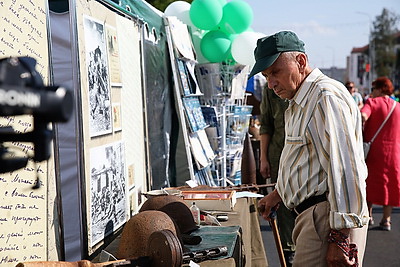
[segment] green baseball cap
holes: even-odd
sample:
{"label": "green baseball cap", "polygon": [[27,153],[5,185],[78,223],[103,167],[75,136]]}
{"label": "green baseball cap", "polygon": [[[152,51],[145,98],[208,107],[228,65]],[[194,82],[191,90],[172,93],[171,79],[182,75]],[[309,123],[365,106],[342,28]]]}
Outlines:
{"label": "green baseball cap", "polygon": [[261,38],[257,40],[257,46],[254,51],[254,55],[256,62],[251,71],[248,77],[251,77],[260,72],[271,66],[276,60],[282,52],[297,51],[305,53],[304,42],[300,40],[294,32],[288,31],[281,31],[273,35]]}

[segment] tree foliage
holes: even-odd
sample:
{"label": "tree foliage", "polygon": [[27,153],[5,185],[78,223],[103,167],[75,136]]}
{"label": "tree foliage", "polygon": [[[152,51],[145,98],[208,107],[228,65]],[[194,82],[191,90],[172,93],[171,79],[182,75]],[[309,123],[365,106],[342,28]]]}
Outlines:
{"label": "tree foliage", "polygon": [[373,23],[373,28],[371,33],[372,43],[372,51],[374,59],[374,70],[378,77],[381,76],[385,76],[394,78],[396,67],[396,54],[395,47],[397,39],[397,34],[398,32],[397,25],[399,21],[399,16],[385,8],[382,11],[381,15],[378,15]]}
{"label": "tree foliage", "polygon": [[[175,0],[146,0],[147,2],[159,10],[164,12],[167,6],[173,2],[177,1]],[[190,3],[193,1],[191,0],[180,0],[183,1]]]}

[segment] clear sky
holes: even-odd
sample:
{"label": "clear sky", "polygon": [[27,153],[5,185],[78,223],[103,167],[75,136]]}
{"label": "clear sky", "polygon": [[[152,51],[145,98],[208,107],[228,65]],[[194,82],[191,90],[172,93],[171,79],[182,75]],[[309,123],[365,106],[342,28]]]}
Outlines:
{"label": "clear sky", "polygon": [[306,51],[309,57],[312,67],[327,68],[334,66],[341,68],[346,68],[346,56],[350,55],[352,48],[364,46],[368,44],[368,39],[370,27],[377,16],[382,13],[383,8],[386,8],[400,16],[400,0],[305,0],[301,1],[295,0],[244,0],[251,5],[254,15],[254,19],[251,27],[254,31],[263,33],[269,35],[282,30],[290,30],[295,32],[306,45]]}

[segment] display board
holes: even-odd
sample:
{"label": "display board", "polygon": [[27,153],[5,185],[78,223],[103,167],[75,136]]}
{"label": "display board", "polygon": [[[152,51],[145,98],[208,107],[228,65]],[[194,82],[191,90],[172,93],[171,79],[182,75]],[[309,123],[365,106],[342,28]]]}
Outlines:
{"label": "display board", "polygon": [[[58,260],[58,253],[56,243],[57,230],[59,226],[55,201],[56,192],[54,159],[52,158],[46,162],[34,163],[29,160],[26,167],[18,170],[0,174],[0,266],[15,266],[19,261]],[[36,70],[42,75],[45,84],[49,85],[49,61],[47,1],[36,1],[15,0],[11,1],[0,1],[0,58],[15,56],[30,56],[37,60]],[[15,133],[23,133],[31,131],[33,127],[32,117],[26,115],[22,116],[9,116],[0,118],[0,127],[12,126]],[[34,150],[34,144],[15,141],[2,143],[12,152],[14,157],[25,157],[32,154]],[[35,184],[40,184],[39,188],[34,188]]]}
{"label": "display board", "polygon": [[[195,54],[187,26],[175,17],[166,16],[164,19],[166,26],[166,31],[172,71],[174,80],[174,93],[180,125],[180,130],[183,137],[183,144],[187,160],[190,180],[185,182],[193,185],[200,184],[215,185],[209,168],[213,160],[216,156],[211,147],[209,140],[206,135],[205,130],[208,126],[204,119],[203,113],[200,106],[199,97],[202,93],[198,85],[194,71],[196,62],[195,58]],[[178,173],[179,177],[184,174]]]}
{"label": "display board", "polygon": [[[183,143],[186,154],[191,180],[199,184],[215,186],[237,185],[241,184],[241,168],[244,138],[248,130],[252,107],[243,105],[245,101],[245,92],[248,76],[249,66],[240,64],[214,63],[198,64],[195,58],[195,53],[187,26],[175,17],[171,16],[164,17],[174,82],[174,92],[183,139]],[[177,176],[183,176],[179,172]]]}
{"label": "display board", "polygon": [[97,251],[104,243],[105,238],[112,236],[117,230],[121,228],[137,207],[141,197],[140,191],[146,189],[146,165],[143,106],[140,38],[141,26],[137,21],[110,8],[100,2],[94,1],[81,0],[76,2],[76,11],[78,52],[80,79],[80,119],[82,152],[83,180],[83,199],[85,204],[83,217],[88,257]]}

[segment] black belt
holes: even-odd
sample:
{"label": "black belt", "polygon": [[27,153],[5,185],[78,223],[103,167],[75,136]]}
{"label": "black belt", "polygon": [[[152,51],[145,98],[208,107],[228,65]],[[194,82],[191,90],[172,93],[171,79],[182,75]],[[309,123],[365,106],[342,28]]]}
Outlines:
{"label": "black belt", "polygon": [[315,196],[313,196],[305,200],[293,209],[292,212],[293,216],[296,217],[302,213],[304,211],[312,206],[324,201],[327,201],[327,197],[325,192],[324,194]]}

